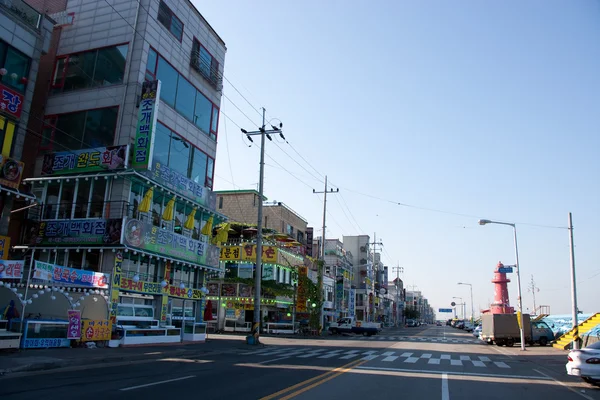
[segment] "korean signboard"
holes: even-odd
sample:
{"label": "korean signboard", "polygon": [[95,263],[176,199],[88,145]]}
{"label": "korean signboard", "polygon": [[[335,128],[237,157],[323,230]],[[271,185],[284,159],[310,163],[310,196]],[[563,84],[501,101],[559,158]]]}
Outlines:
{"label": "korean signboard", "polygon": [[81,339],[81,315],[79,310],[68,310],[68,322],[67,339]]}
{"label": "korean signboard", "polygon": [[173,285],[169,285],[163,288],[159,282],[150,282],[140,281],[136,282],[132,279],[123,277],[121,276],[119,284],[119,288],[123,291],[127,291],[151,295],[166,295],[179,298],[197,300],[201,299],[203,295],[200,289],[184,288],[183,289],[178,286]]}
{"label": "korean signboard", "polygon": [[33,279],[34,279],[61,284],[69,284],[88,287],[107,289],[110,281],[110,275],[97,272],[71,268],[56,265],[38,261],[35,261],[34,272]]}
{"label": "korean signboard", "polygon": [[175,233],[165,229],[161,229],[148,223],[130,218],[125,218],[125,226],[122,238],[122,244],[132,248],[140,249],[192,263],[214,268],[218,268],[219,262],[219,247],[193,239],[183,235]]}
{"label": "korean signboard", "polygon": [[18,189],[19,185],[20,185],[24,167],[24,163],[20,161],[14,160],[4,156],[0,156],[0,184],[1,184],[14,189]]}
{"label": "korean signboard", "polygon": [[117,311],[118,304],[119,300],[119,292],[121,277],[122,269],[123,253],[120,251],[118,251],[115,256],[115,263],[113,271],[113,279],[111,287],[111,291],[110,318],[111,323],[116,323]]}
{"label": "korean signboard", "polygon": [[355,300],[356,294],[356,289],[350,289],[349,293],[348,310],[348,316],[350,317],[354,317],[355,315],[355,310],[356,298]]}
{"label": "korean signboard", "polygon": [[306,290],[304,279],[301,277],[307,278],[308,269],[304,266],[298,266],[298,273],[299,277],[298,282],[296,300],[296,311],[302,313],[307,311],[306,305],[307,301]]}
{"label": "korean signboard", "polygon": [[[262,263],[276,263],[278,259],[278,249],[274,246],[262,246]],[[256,245],[246,245],[242,246],[241,253],[242,260],[247,261],[256,261]]]}
{"label": "korean signboard", "polygon": [[10,247],[10,237],[6,236],[0,236],[0,260],[7,260]]}
{"label": "korean signboard", "polygon": [[138,120],[134,148],[132,164],[134,169],[147,170],[152,164],[153,142],[157,122],[161,83],[158,81],[145,81],[142,86],[141,101],[139,107]]}
{"label": "korean signboard", "polygon": [[36,339],[27,339],[23,340],[23,348],[53,348],[66,347],[70,347],[70,340],[65,338],[38,338]]}
{"label": "korean signboard", "polygon": [[238,246],[222,246],[220,252],[220,260],[225,261],[238,261],[240,260],[241,252],[241,248]]}
{"label": "korean signboard", "polygon": [[194,181],[188,178],[184,175],[157,161],[153,161],[148,170],[139,172],[152,179],[161,185],[170,189],[184,196],[189,198],[211,210],[216,210],[216,194],[202,184]]}
{"label": "korean signboard", "polygon": [[112,331],[112,324],[110,320],[88,320],[86,319],[82,321],[82,328],[81,341],[103,341],[110,340]]}
{"label": "korean signboard", "polygon": [[0,84],[0,110],[5,113],[17,119],[19,119],[21,115],[23,102],[23,95],[20,94],[4,85]]}
{"label": "korean signboard", "polygon": [[37,230],[32,236],[30,240],[32,245],[110,245],[119,244],[121,237],[122,219],[74,219],[72,220],[51,220],[39,222]]}
{"label": "korean signboard", "polygon": [[118,170],[126,167],[129,153],[127,144],[122,146],[101,147],[90,149],[75,150],[67,152],[61,152],[45,154],[42,166],[41,175],[57,175],[75,173],[97,172]]}
{"label": "korean signboard", "polygon": [[306,244],[307,242],[306,249],[306,255],[310,257],[313,257],[313,239],[314,231],[312,227],[308,227],[306,231],[305,230]]}
{"label": "korean signboard", "polygon": [[343,280],[338,279],[336,283],[335,294],[335,308],[337,312],[342,312],[344,307],[343,306],[344,288],[343,284]]}
{"label": "korean signboard", "polygon": [[22,260],[0,260],[0,279],[20,279],[23,277],[24,261]]}

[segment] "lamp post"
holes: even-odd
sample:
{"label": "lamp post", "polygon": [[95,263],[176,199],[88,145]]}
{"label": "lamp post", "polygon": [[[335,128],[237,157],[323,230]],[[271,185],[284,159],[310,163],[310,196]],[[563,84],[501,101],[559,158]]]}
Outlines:
{"label": "lamp post", "polygon": [[257,237],[256,241],[257,245],[256,255],[255,280],[254,314],[253,321],[253,329],[254,345],[259,344],[259,338],[261,321],[260,308],[261,299],[262,263],[262,238],[263,200],[264,168],[265,140],[265,136],[272,142],[271,134],[279,134],[285,140],[282,131],[282,122],[279,127],[272,126],[272,130],[265,130],[265,115],[266,111],[264,107],[262,110],[262,127],[257,131],[249,132],[242,128],[241,130],[247,137],[249,141],[253,142],[251,136],[257,135],[261,135],[261,144],[259,190],[258,212],[257,225]]}
{"label": "lamp post", "polygon": [[471,308],[471,323],[475,322],[474,321],[474,314],[473,297],[472,284],[468,283],[459,282],[458,285],[466,285],[470,286],[470,290]]}
{"label": "lamp post", "polygon": [[477,222],[482,226],[488,224],[495,224],[511,226],[513,228],[514,238],[514,243],[516,263],[515,265],[517,277],[517,284],[518,306],[520,314],[519,320],[520,330],[521,350],[526,351],[525,344],[524,321],[522,304],[521,289],[520,270],[520,266],[518,254],[518,247],[516,226],[514,223],[510,223],[487,220],[488,219],[481,219]]}
{"label": "lamp post", "polygon": [[461,297],[453,297],[453,299],[460,299],[461,301],[462,302],[458,304],[461,306],[462,318],[465,319],[465,312],[464,308],[465,304],[463,298]]}

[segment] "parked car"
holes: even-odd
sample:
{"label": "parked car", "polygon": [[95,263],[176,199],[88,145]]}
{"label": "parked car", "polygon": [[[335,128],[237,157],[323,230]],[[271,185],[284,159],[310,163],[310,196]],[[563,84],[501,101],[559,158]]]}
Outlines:
{"label": "parked car", "polygon": [[568,353],[568,361],[566,365],[567,373],[569,375],[581,377],[586,382],[596,386],[600,387],[600,342],[596,342],[580,350],[573,350]]}
{"label": "parked car", "polygon": [[436,326],[442,326],[442,325],[441,321],[437,321],[436,324]]}
{"label": "parked car", "polygon": [[474,329],[472,333],[473,333],[473,336],[478,337],[480,336],[482,329],[482,325],[477,325]]}
{"label": "parked car", "polygon": [[416,327],[417,325],[416,321],[411,319],[407,319],[409,320],[406,320],[406,327]]}
{"label": "parked car", "polygon": [[464,323],[463,330],[467,331],[468,332],[472,332],[474,329],[474,325],[470,322],[468,321]]}
{"label": "parked car", "polygon": [[465,322],[463,321],[457,321],[455,325],[456,328],[460,329],[464,329],[465,326]]}

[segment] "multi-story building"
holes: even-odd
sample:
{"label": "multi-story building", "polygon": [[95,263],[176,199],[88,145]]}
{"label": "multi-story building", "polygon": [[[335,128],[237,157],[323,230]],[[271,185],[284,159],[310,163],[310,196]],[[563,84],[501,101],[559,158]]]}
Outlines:
{"label": "multi-story building", "polygon": [[344,249],[342,242],[337,239],[327,239],[325,242],[325,252],[324,291],[325,296],[324,311],[325,316],[330,319],[334,319],[354,315],[354,310],[349,311],[349,299],[352,292],[352,284],[354,279],[353,262],[353,258],[352,254]]}
{"label": "multi-story building", "polygon": [[39,206],[27,210],[23,248],[29,249],[34,283],[57,289],[56,301],[32,301],[27,311],[53,317],[66,317],[68,309],[81,309],[83,318],[102,319],[102,308],[110,304],[110,320],[126,326],[129,316],[144,315],[145,324],[164,327],[164,341],[202,338],[195,329],[205,313],[205,272],[219,269],[219,248],[209,242],[213,230],[204,227],[209,220],[217,224],[226,218],[216,211],[215,195],[212,191],[224,62],[226,48],[224,42],[189,0],[123,0],[115,3],[90,0],[65,0],[63,15],[70,16],[65,24],[55,31],[55,54],[50,64],[50,78],[40,96],[47,96],[39,140],[31,136],[31,146],[39,149],[32,178],[27,180]]}
{"label": "multi-story building", "polygon": [[357,320],[365,320],[363,321],[373,320],[373,313],[374,309],[373,302],[374,288],[373,269],[373,265],[369,249],[369,241],[370,237],[367,235],[361,235],[357,236],[343,236],[343,246],[346,251],[352,253],[354,257],[353,269],[354,273],[354,280],[353,285],[356,289],[355,310]]}

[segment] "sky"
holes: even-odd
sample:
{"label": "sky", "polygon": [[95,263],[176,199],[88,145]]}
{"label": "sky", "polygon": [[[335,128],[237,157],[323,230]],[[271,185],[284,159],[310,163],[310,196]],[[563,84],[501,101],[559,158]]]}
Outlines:
{"label": "sky", "polygon": [[[600,2],[591,0],[473,1],[295,1],[245,0],[210,2],[192,0],[227,45],[224,95],[222,103],[214,184],[216,190],[256,189],[259,178],[259,140],[250,146],[239,129],[256,130],[261,121],[261,106],[267,109],[267,121],[284,124],[285,141],[278,139],[266,144],[264,191],[269,200],[281,201],[303,216],[319,237],[322,233],[323,198],[312,190],[323,191],[325,174],[337,194],[328,196],[326,237],[342,239],[343,235],[369,234],[384,244],[383,262],[390,267],[402,266],[404,284],[422,292],[435,309],[447,307],[460,296],[470,305],[469,288],[456,283],[472,283],[476,314],[494,300],[493,273],[496,263],[516,264],[512,227],[500,225],[478,226],[478,218],[516,223],[524,310],[532,311],[531,276],[536,285],[536,305],[548,305],[552,314],[571,313],[570,264],[568,213],[573,215],[578,308],[585,313],[600,312],[598,289],[600,285],[600,143],[598,110],[600,102]],[[517,277],[513,272],[509,286],[511,304],[517,307]]]}

